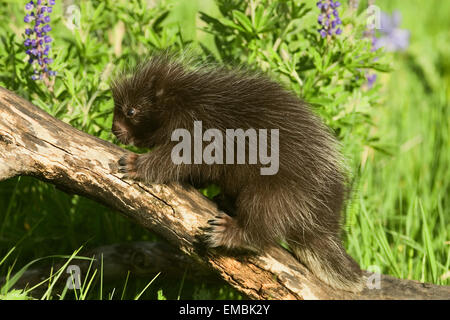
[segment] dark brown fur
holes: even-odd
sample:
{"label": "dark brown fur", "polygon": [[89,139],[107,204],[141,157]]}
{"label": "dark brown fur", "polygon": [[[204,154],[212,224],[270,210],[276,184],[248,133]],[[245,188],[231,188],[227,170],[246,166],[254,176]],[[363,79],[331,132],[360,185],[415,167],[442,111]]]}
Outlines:
{"label": "dark brown fur", "polygon": [[[211,247],[222,246],[229,248],[252,247],[260,250],[281,240],[288,242],[297,258],[322,280],[334,287],[358,292],[363,286],[359,267],[346,253],[341,243],[341,214],[346,196],[346,180],[341,157],[337,151],[337,142],[329,131],[301,100],[264,75],[240,70],[230,70],[220,67],[190,67],[164,54],[151,58],[129,75],[122,75],[113,82],[112,89],[115,104],[113,130],[114,134],[123,142],[145,147],[157,146],[154,150],[146,154],[127,156],[120,160],[121,169],[128,177],[154,183],[186,182],[194,184],[214,183],[220,186],[224,195],[234,201],[235,212],[231,215],[222,214],[210,221],[209,243]],[[279,129],[279,170],[276,175],[266,176],[260,174],[260,165],[206,165],[175,165],[171,160],[171,151],[176,142],[170,142],[173,129],[184,128],[192,132],[194,120],[202,120],[203,129],[216,128],[223,131],[228,128],[245,130],[249,128]]]}

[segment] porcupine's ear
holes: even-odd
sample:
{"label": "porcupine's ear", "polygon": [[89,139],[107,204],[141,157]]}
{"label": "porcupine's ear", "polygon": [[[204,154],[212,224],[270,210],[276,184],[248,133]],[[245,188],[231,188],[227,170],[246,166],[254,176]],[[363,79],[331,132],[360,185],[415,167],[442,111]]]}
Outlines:
{"label": "porcupine's ear", "polygon": [[189,88],[192,84],[187,78],[188,74],[183,64],[177,60],[174,60],[166,56],[159,57],[159,56],[151,59],[145,68],[146,70],[146,74],[152,76],[147,76],[149,85],[151,89],[151,95],[160,111],[165,111],[169,106],[171,110],[178,109],[183,105],[186,99],[186,94],[190,92]]}

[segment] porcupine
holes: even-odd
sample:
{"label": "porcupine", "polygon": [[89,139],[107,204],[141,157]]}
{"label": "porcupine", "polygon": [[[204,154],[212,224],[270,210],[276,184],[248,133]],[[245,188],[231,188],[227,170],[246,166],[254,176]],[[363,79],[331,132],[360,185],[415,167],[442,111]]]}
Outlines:
{"label": "porcupine", "polygon": [[[295,257],[320,279],[332,287],[352,291],[360,291],[362,287],[362,277],[360,267],[346,252],[341,241],[342,212],[348,195],[348,178],[337,140],[304,101],[262,72],[250,71],[240,68],[228,68],[223,66],[199,65],[193,67],[169,54],[159,54],[151,57],[128,73],[124,73],[113,80],[111,87],[115,106],[112,131],[122,143],[143,147],[155,147],[153,151],[143,154],[128,153],[119,160],[120,170],[129,178],[151,183],[165,183],[178,182],[199,185],[206,183],[214,183],[220,187],[221,193],[232,205],[209,222],[210,227],[207,232],[207,242],[210,247],[247,248],[262,250],[266,247],[284,241],[289,245]],[[204,129],[217,129],[224,133],[227,128],[255,129],[260,128],[279,129],[279,168],[277,173],[272,175],[260,175],[261,164],[198,164],[174,163],[170,157],[176,142],[170,138],[175,129],[183,128],[193,133],[195,121],[201,121]],[[247,156],[250,142],[246,141]]]}

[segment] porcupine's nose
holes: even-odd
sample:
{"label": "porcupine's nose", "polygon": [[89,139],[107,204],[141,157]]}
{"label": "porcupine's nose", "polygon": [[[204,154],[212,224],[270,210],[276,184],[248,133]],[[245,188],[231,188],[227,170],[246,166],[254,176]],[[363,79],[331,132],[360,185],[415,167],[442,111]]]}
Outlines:
{"label": "porcupine's nose", "polygon": [[128,142],[129,138],[126,129],[118,122],[114,122],[112,126],[112,133],[116,136],[118,140],[124,144],[128,144],[129,140]]}

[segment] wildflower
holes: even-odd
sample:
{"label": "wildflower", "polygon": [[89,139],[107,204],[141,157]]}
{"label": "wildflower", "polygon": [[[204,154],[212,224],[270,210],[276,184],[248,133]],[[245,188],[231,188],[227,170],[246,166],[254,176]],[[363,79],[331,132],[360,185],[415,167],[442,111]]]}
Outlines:
{"label": "wildflower", "polygon": [[44,28],[43,26],[41,30],[43,31],[41,32],[49,33],[47,32],[51,31],[51,29],[50,25],[46,24],[48,25],[45,25]]}
{"label": "wildflower", "polygon": [[377,76],[374,72],[373,74],[366,74],[367,84],[369,88],[372,88],[377,78]]}
{"label": "wildflower", "polygon": [[34,6],[33,2],[31,1],[25,5],[25,9],[27,10],[31,10]]}
{"label": "wildflower", "polygon": [[[375,51],[383,47],[387,51],[401,51],[406,49],[409,45],[409,40],[410,34],[408,30],[400,29],[398,27],[401,21],[401,13],[395,10],[391,16],[381,11],[380,22],[380,27],[379,31],[381,35],[380,37],[376,37],[375,30],[367,30],[364,34],[365,37],[371,37],[371,51]],[[372,88],[376,80],[377,74],[366,72],[367,88]]]}
{"label": "wildflower", "polygon": [[50,83],[48,78],[57,74],[48,67],[54,61],[49,56],[51,46],[49,44],[53,40],[48,34],[52,29],[48,23],[50,22],[50,17],[48,13],[52,12],[52,7],[56,2],[53,0],[36,0],[34,1],[30,1],[25,5],[25,9],[32,12],[26,14],[24,18],[24,22],[29,23],[35,23],[30,28],[25,28],[25,34],[29,37],[24,40],[24,46],[27,47],[26,53],[29,57],[28,63],[34,65],[34,73],[31,77],[32,80],[44,80],[48,87]]}
{"label": "wildflower", "polygon": [[342,33],[342,29],[338,26],[342,24],[342,22],[339,16],[339,13],[337,9],[341,4],[339,1],[327,0],[320,0],[316,3],[321,12],[318,17],[318,24],[322,27],[318,31],[320,35],[324,38],[328,36],[339,35]]}
{"label": "wildflower", "polygon": [[401,51],[406,49],[409,45],[409,40],[410,34],[408,30],[398,28],[401,22],[401,15],[399,11],[394,11],[391,16],[383,12],[381,13],[380,20],[380,32],[381,36],[374,39],[374,50],[384,47],[386,51]]}

